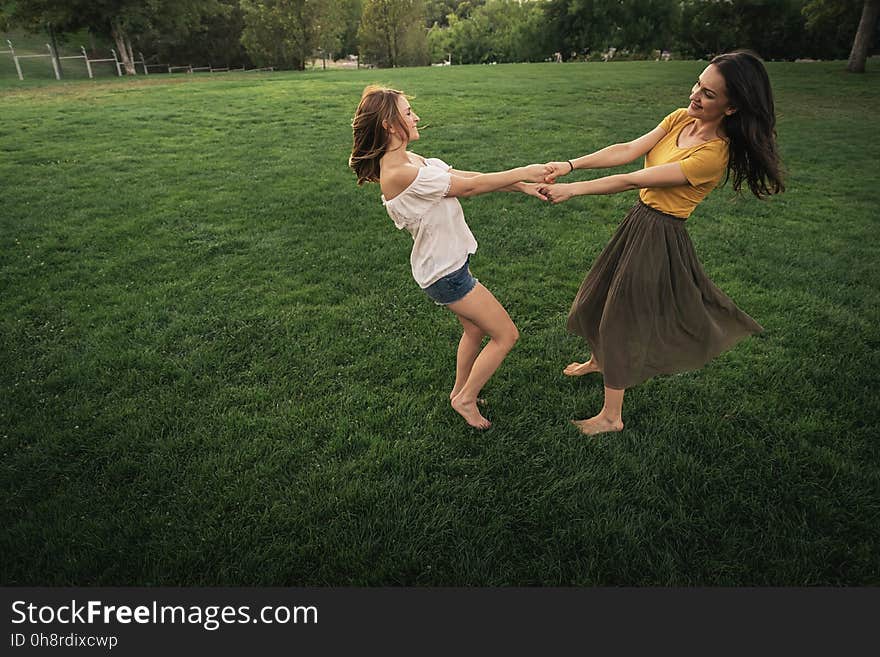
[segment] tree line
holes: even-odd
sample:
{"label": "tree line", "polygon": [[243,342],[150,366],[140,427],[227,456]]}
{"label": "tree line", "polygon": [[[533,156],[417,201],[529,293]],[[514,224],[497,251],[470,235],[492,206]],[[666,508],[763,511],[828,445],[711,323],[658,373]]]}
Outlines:
{"label": "tree line", "polygon": [[128,73],[134,72],[134,52],[143,51],[162,61],[224,62],[228,65],[270,65],[279,68],[303,69],[312,58],[358,55],[362,63],[382,67],[422,65],[444,61],[460,64],[608,58],[652,58],[665,51],[682,58],[703,58],[735,48],[751,48],[766,59],[845,58],[860,48],[867,54],[876,46],[880,0],[100,0],[0,0],[0,29],[18,27],[34,31],[50,28],[61,37],[82,30],[113,43]]}

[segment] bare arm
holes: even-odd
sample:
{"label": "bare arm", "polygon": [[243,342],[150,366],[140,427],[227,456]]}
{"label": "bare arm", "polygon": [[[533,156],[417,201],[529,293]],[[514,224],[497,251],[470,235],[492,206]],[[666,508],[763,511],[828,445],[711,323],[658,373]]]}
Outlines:
{"label": "bare arm", "polygon": [[481,172],[458,170],[453,168],[449,170],[450,174],[464,178],[471,178],[480,175],[482,175]]}
{"label": "bare arm", "polygon": [[[538,184],[534,183],[518,182],[502,188],[496,191],[509,192],[520,192],[527,195],[533,196],[542,200],[548,200],[538,190]],[[482,174],[479,172],[450,169],[451,174],[465,178],[471,178]]]}
{"label": "bare arm", "polygon": [[650,187],[668,187],[689,184],[679,162],[674,162],[667,164],[651,167],[628,173],[618,174],[603,177],[592,180],[565,184],[552,184],[539,186],[539,190],[555,203],[563,202],[573,196],[582,195],[597,195],[612,194],[625,191]]}
{"label": "bare arm", "polygon": [[[499,190],[518,191],[546,200],[546,197],[539,193],[536,184],[528,184],[521,182],[534,183],[543,183],[550,171],[546,164],[533,164],[531,165],[500,172],[488,174],[450,169],[451,182],[447,197],[468,197]],[[420,167],[410,164],[387,169],[382,172],[380,183],[381,190],[387,201],[393,199],[411,185],[417,176]]]}
{"label": "bare arm", "polygon": [[632,141],[611,145],[593,153],[571,160],[571,167],[569,161],[557,162],[549,162],[548,165],[553,167],[554,171],[553,179],[560,176],[565,175],[576,169],[610,168],[626,164],[648,153],[667,133],[664,129],[658,126],[651,131]]}
{"label": "bare arm", "polygon": [[468,197],[512,187],[521,182],[543,182],[551,171],[545,164],[534,164],[501,172],[491,173],[461,172],[451,170],[451,183],[448,197]]}

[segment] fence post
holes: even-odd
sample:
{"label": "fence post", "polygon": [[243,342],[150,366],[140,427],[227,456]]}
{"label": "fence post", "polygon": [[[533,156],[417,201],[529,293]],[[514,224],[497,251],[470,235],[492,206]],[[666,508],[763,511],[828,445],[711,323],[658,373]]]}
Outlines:
{"label": "fence post", "polygon": [[57,59],[56,54],[53,50],[51,44],[46,44],[52,64],[56,80],[60,80],[61,78]]}
{"label": "fence post", "polygon": [[143,64],[144,68],[144,72],[145,76],[149,74],[148,71],[148,66],[145,60],[145,58],[142,52],[140,51],[139,50],[139,54],[141,58],[141,63]]}
{"label": "fence post", "polygon": [[7,39],[7,43],[9,46],[16,68],[19,79],[21,82],[24,79],[18,58],[15,54],[14,48],[10,40]]}
{"label": "fence post", "polygon": [[117,70],[118,76],[121,77],[122,75],[120,63],[116,52],[115,49],[111,48],[111,50]]}
{"label": "fence post", "polygon": [[88,74],[89,78],[93,80],[93,75],[87,53],[84,47],[81,46],[81,50],[85,61]]}

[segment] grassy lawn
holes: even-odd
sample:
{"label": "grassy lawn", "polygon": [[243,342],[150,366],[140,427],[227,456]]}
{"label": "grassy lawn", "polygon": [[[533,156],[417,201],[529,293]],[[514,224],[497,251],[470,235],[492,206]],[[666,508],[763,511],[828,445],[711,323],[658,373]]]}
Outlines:
{"label": "grassy lawn", "polygon": [[880,65],[863,76],[846,75],[842,63],[771,64],[788,185],[787,193],[764,203],[719,189],[694,213],[688,228],[710,277],[766,329],[699,371],[652,380],[626,393],[624,433],[586,439],[567,422],[598,411],[603,394],[599,378],[565,379],[561,367],[586,355],[584,342],[564,331],[565,316],[582,277],[636,197],[635,192],[547,206],[524,196],[499,194],[463,201],[479,245],[472,270],[508,308],[523,337],[485,391],[494,428],[484,434],[469,429],[447,404],[459,331],[455,318],[429,301],[410,278],[410,238],[385,215],[376,185],[358,189],[347,165],[353,112],[364,84],[380,81],[406,90],[427,128],[414,150],[464,168],[488,170],[574,156],[646,132],[685,100],[701,62],[642,62],[184,76],[63,82],[3,80],[0,99],[0,585],[769,585],[880,584],[880,464],[878,380],[880,336],[877,158],[880,148]]}

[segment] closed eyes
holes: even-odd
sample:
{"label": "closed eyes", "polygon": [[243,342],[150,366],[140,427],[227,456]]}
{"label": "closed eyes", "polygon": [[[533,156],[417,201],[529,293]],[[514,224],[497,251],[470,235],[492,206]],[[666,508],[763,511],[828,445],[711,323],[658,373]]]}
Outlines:
{"label": "closed eyes", "polygon": [[707,98],[711,99],[715,98],[715,93],[702,87],[699,78],[694,85],[694,89],[699,89]]}

